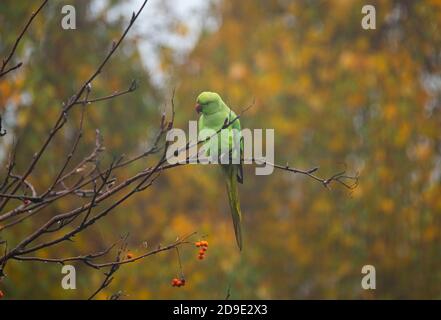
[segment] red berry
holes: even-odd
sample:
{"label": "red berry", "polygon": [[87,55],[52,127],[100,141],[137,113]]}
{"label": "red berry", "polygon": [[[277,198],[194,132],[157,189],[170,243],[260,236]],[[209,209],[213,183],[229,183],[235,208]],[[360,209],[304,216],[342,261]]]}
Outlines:
{"label": "red berry", "polygon": [[127,259],[132,259],[133,258],[133,254],[130,252],[128,252],[127,255]]}
{"label": "red berry", "polygon": [[198,247],[202,246],[201,245],[201,242],[199,241],[197,242],[195,242],[195,246]]}
{"label": "red berry", "polygon": [[205,250],[201,249],[200,251],[199,249],[199,255],[204,255],[205,254]]}
{"label": "red berry", "polygon": [[173,287],[178,286],[179,280],[180,279],[174,278],[172,281],[172,285]]}
{"label": "red berry", "polygon": [[0,299],[4,297],[4,294],[2,290],[0,290]]}
{"label": "red berry", "polygon": [[184,281],[186,280],[182,278],[180,281],[181,281],[181,285],[184,286],[186,281]]}
{"label": "red berry", "polygon": [[200,260],[204,259],[204,255],[198,255],[198,259]]}

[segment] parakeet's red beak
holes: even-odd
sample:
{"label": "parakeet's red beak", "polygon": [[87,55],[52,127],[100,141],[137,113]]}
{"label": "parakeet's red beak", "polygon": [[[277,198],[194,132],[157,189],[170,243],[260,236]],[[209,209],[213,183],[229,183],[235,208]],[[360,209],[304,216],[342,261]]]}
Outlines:
{"label": "parakeet's red beak", "polygon": [[202,111],[202,107],[198,102],[195,107],[195,109],[197,113],[201,113]]}

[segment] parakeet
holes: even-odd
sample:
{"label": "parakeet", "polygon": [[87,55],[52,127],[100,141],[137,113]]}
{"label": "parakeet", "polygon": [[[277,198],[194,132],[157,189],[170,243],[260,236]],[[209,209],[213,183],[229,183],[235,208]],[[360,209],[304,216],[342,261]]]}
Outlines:
{"label": "parakeet", "polygon": [[[210,129],[217,132],[226,124],[236,119],[231,125],[224,129],[225,132],[217,134],[218,140],[218,155],[222,157],[229,156],[230,158],[229,164],[220,164],[225,177],[230,209],[231,211],[236,239],[237,244],[240,250],[242,250],[242,240],[241,221],[242,217],[237,182],[243,183],[243,171],[241,159],[243,152],[243,141],[240,136],[241,128],[240,122],[236,115],[224,102],[218,93],[210,92],[201,92],[197,98],[196,111],[200,115],[198,123],[198,132],[200,136],[203,130]],[[221,142],[228,147],[227,154],[221,148]],[[232,158],[234,154],[240,161],[233,164]],[[210,144],[215,139],[211,139],[206,143]],[[237,134],[233,138],[233,131]]]}

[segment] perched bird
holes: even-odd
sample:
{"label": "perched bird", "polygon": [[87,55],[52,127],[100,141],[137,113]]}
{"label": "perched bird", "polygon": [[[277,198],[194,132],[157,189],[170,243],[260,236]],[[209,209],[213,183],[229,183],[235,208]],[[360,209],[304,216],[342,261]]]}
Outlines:
{"label": "perched bird", "polygon": [[[231,124],[217,134],[217,144],[218,155],[222,157],[226,156],[224,150],[226,149],[221,149],[221,145],[227,146],[228,150],[229,164],[220,164],[226,180],[227,191],[233,222],[237,245],[242,251],[242,240],[241,221],[242,217],[239,198],[237,182],[243,183],[243,170],[242,166],[243,142],[240,135],[241,129],[240,122],[236,115],[224,102],[218,93],[211,92],[201,92],[197,98],[196,111],[200,115],[198,123],[198,130],[199,136],[206,129],[217,132],[227,124]],[[231,161],[234,156],[238,157],[238,162]],[[212,138],[207,143],[209,144],[216,140]],[[208,149],[207,154],[210,154]]]}

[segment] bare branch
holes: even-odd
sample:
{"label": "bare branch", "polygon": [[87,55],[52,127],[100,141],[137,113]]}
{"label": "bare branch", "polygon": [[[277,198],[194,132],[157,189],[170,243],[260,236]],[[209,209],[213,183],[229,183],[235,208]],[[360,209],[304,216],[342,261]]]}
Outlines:
{"label": "bare branch", "polygon": [[17,69],[22,66],[22,62],[17,63],[16,65],[5,70],[6,67],[12,58],[22,38],[34,19],[47,3],[48,1],[49,0],[44,0],[37,10],[33,13],[17,38],[8,56],[4,59],[3,60],[2,65],[0,69],[0,78],[12,71]]}
{"label": "bare branch", "polygon": [[335,174],[329,178],[321,178],[313,174],[320,168],[316,167],[307,170],[303,170],[291,167],[287,164],[284,166],[272,163],[264,159],[259,159],[253,158],[251,159],[244,159],[246,160],[250,160],[262,165],[268,165],[273,167],[277,169],[293,173],[305,175],[321,183],[324,187],[328,188],[332,182],[336,182],[351,190],[355,189],[358,185],[359,181],[359,175],[346,175],[346,171],[338,172],[340,173]]}
{"label": "bare branch", "polygon": [[[40,149],[34,156],[29,166],[16,186],[12,190],[11,194],[15,194],[17,192],[21,185],[33,170],[44,152],[56,134],[64,125],[66,121],[67,114],[69,111],[80,99],[85,90],[90,90],[90,85],[93,81],[101,72],[104,67],[120,45],[125,38],[132,26],[143,10],[148,1],[149,0],[144,0],[142,4],[136,13],[133,13],[132,17],[128,25],[116,43],[112,47],[108,54],[105,57],[94,73],[84,83],[75,95],[70,98],[60,114],[53,128]],[[0,210],[4,209],[10,198],[4,198],[3,202],[0,205]]]}
{"label": "bare branch", "polygon": [[[113,280],[113,274],[119,269],[119,265],[112,265],[109,271],[105,273],[105,278],[101,284],[88,299],[88,300],[92,300],[98,293],[110,285],[110,284]],[[122,259],[122,253],[126,250],[127,244],[126,240],[128,235],[122,240],[124,240],[117,254],[116,261],[121,261]]]}
{"label": "bare branch", "polygon": [[137,86],[137,82],[134,80],[133,79],[131,86],[127,89],[121,92],[116,91],[114,93],[103,97],[91,99],[86,99],[79,101],[78,101],[73,104],[90,104],[95,102],[99,102],[113,99],[120,96],[130,93],[136,90]]}

